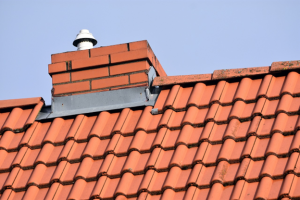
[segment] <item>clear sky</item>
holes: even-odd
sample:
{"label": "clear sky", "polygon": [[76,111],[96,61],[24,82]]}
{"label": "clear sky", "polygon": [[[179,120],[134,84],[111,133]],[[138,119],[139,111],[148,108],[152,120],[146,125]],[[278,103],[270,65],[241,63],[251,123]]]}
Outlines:
{"label": "clear sky", "polygon": [[51,78],[48,73],[48,65],[51,61],[51,54],[77,50],[72,43],[80,29],[88,29],[98,41],[97,47],[143,40],[147,39],[168,75],[182,75],[211,73],[217,69],[243,68],[247,67],[270,66],[272,62],[279,61],[300,60],[300,0],[293,0],[247,1],[243,0],[233,1],[226,0],[192,1],[95,1],[88,0],[74,1],[26,1],[0,0],[0,89],[0,100],[7,99],[35,97],[43,97],[47,105],[51,103]]}

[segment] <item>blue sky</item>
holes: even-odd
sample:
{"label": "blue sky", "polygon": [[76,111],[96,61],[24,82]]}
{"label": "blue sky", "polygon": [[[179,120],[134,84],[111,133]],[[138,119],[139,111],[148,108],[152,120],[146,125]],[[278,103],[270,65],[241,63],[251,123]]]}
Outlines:
{"label": "blue sky", "polygon": [[268,1],[247,1],[243,0],[235,1],[129,1],[93,1],[89,0],[81,1],[36,1],[22,2],[0,0],[0,7],[0,46],[0,100],[7,99],[34,97],[43,97],[47,104],[51,104],[51,78],[48,73],[48,65],[51,61],[51,54],[77,50],[72,43],[80,29],[88,29],[98,41],[97,47],[142,40],[147,39],[168,75],[179,75],[211,73],[217,69],[243,68],[248,67],[268,66],[275,61],[300,60],[300,4],[300,0]]}

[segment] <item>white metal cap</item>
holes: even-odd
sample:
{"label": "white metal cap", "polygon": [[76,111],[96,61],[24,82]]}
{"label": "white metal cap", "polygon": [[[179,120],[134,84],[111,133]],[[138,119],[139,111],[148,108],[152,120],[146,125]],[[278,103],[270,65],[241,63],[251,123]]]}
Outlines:
{"label": "white metal cap", "polygon": [[89,31],[90,30],[84,29],[82,29],[76,37],[73,43],[74,46],[77,47],[77,50],[82,50],[94,48],[92,47],[97,44],[97,41]]}

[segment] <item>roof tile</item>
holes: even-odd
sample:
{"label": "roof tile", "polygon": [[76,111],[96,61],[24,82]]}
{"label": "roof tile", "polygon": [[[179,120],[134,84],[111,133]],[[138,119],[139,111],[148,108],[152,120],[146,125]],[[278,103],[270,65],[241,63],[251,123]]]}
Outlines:
{"label": "roof tile", "polygon": [[84,114],[44,121],[35,121],[36,116],[43,104],[41,98],[29,105],[22,104],[4,108],[0,115],[0,198],[51,199],[91,199],[95,198],[114,199],[216,199],[251,199],[300,198],[298,192],[300,167],[299,154],[300,121],[299,116],[299,72],[291,70],[285,73],[269,74],[261,73],[257,76],[228,79],[212,82],[182,84],[174,83],[163,88],[154,107],[159,109],[159,114],[151,115],[152,107],[125,109],[111,112],[105,111],[88,115]]}

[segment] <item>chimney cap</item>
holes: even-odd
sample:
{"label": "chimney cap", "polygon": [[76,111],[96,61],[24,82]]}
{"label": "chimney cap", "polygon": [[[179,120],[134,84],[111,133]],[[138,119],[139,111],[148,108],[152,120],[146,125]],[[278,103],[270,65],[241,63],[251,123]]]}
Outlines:
{"label": "chimney cap", "polygon": [[89,31],[90,30],[85,29],[81,29],[83,30],[80,30],[79,35],[78,33],[73,43],[73,44],[76,48],[78,44],[79,43],[84,40],[87,40],[93,43],[93,45],[94,47],[97,43],[97,41]]}

